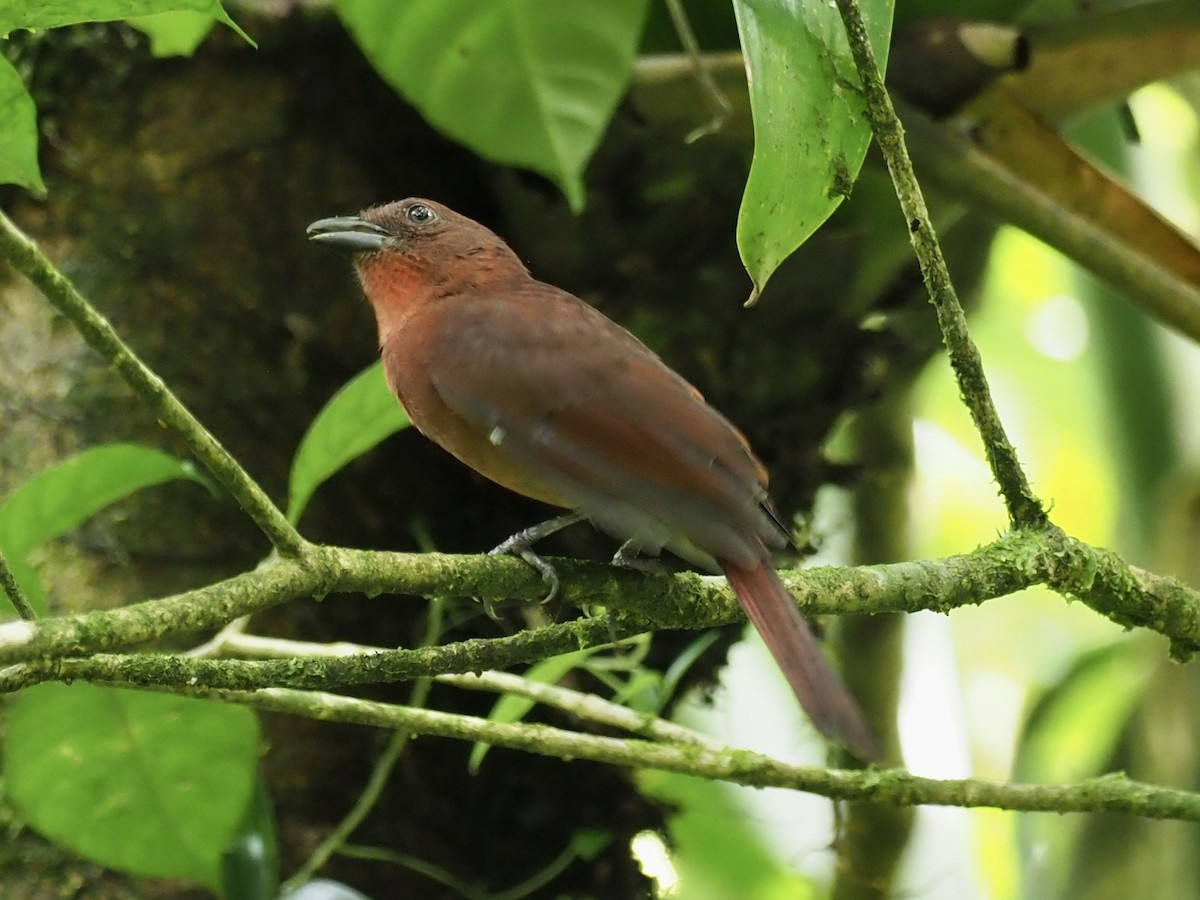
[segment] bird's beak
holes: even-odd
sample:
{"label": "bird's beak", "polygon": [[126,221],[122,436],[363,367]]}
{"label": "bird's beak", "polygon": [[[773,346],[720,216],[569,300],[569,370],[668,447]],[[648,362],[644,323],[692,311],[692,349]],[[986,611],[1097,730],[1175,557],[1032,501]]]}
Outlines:
{"label": "bird's beak", "polygon": [[331,246],[355,252],[379,250],[390,233],[382,227],[358,217],[350,216],[321,219],[310,224],[306,230],[310,240]]}

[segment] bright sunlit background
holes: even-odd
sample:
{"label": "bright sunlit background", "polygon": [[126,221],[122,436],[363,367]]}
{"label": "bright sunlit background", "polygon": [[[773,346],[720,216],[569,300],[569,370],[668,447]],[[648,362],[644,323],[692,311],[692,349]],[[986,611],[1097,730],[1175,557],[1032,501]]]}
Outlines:
{"label": "bright sunlit background", "polygon": [[[1190,554],[1162,546],[1157,526],[1182,514],[1170,507],[1190,500],[1200,463],[1200,348],[1140,319],[1131,331],[1118,323],[1131,311],[1054,251],[1016,229],[1004,228],[995,241],[981,300],[971,319],[999,411],[1039,496],[1052,504],[1051,516],[1068,533],[1166,573],[1176,573]],[[1043,589],[1033,589],[946,616],[919,614],[908,620],[900,727],[906,762],[918,774],[942,778],[973,776],[997,780],[1068,781],[1099,773],[1147,679],[1165,660],[1165,642],[1145,633],[1128,633],[1088,609]],[[647,787],[688,802],[689,812],[675,820],[677,895],[690,898],[823,896],[788,871],[798,869],[822,884],[832,877],[831,806],[817,797],[781,791],[739,789],[644,772]],[[924,807],[906,861],[902,891],[931,900],[988,900],[1053,895],[1080,818]],[[911,553],[925,559],[966,551],[992,540],[1006,528],[1004,510],[944,357],[937,357],[918,380],[914,429],[916,470],[911,489]],[[713,707],[686,710],[687,722],[733,743],[802,763],[823,763],[823,749],[799,714],[757,638],[734,649],[725,689]],[[1198,126],[1191,108],[1173,89],[1152,85],[1130,100],[1143,143],[1128,150],[1129,180],[1164,215],[1192,234],[1200,233]],[[1137,510],[1143,487],[1130,483],[1133,467],[1156,454],[1130,450],[1128,414],[1116,409],[1114,384],[1131,391],[1135,415],[1143,372],[1122,369],[1128,354],[1110,352],[1135,330],[1145,336],[1165,375],[1166,433],[1140,434],[1137,440],[1161,442],[1161,459],[1178,459],[1177,470],[1152,473],[1158,494]],[[733,885],[723,885],[706,865],[712,853],[688,853],[686,835],[700,841],[706,825],[720,822],[727,850],[752,858]],[[847,499],[830,492],[820,512],[836,549],[838,522],[849,517]],[[1034,703],[1052,693],[1037,731],[1025,731]],[[731,837],[730,822],[738,809],[747,817],[744,841]],[[1117,135],[1111,114],[1099,129]]]}

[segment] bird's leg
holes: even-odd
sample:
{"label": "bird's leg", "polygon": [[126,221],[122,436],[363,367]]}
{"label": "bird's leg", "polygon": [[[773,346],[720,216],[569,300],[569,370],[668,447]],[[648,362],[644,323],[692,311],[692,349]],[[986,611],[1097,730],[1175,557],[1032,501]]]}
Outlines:
{"label": "bird's leg", "polygon": [[652,575],[661,575],[669,572],[669,568],[658,558],[659,548],[647,548],[636,539],[629,539],[622,544],[612,558],[611,565],[631,569]]}
{"label": "bird's leg", "polygon": [[[488,555],[513,555],[519,557],[536,570],[549,587],[549,591],[541,602],[548,603],[556,597],[560,583],[554,567],[532,550],[532,546],[540,540],[581,521],[585,518],[581,513],[572,512],[540,523],[516,533],[491,550]],[[494,620],[498,618],[492,601],[486,598],[482,600],[487,615]]]}

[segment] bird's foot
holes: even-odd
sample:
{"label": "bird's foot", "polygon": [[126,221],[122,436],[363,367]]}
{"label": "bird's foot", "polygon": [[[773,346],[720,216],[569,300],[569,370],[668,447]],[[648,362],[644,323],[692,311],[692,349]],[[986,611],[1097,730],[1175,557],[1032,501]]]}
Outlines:
{"label": "bird's foot", "polygon": [[[532,550],[532,546],[540,540],[584,519],[582,514],[573,512],[548,520],[516,533],[491,550],[488,555],[510,555],[517,556],[537,571],[548,586],[548,592],[541,601],[544,605],[556,597],[560,587],[560,580],[553,566]],[[500,619],[492,599],[482,597],[481,601],[488,616],[494,620]]]}
{"label": "bird's foot", "polygon": [[635,570],[651,575],[661,575],[670,573],[670,569],[663,561],[657,558],[657,548],[651,551],[640,545],[631,539],[622,544],[611,560],[611,565]]}

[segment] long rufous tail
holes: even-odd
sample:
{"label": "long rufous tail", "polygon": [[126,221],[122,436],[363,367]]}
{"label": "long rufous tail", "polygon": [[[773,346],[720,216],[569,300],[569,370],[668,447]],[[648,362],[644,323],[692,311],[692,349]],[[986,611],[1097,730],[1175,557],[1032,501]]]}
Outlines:
{"label": "long rufous tail", "polygon": [[751,570],[728,563],[722,563],[724,572],[748,617],[760,634],[815,727],[825,736],[843,745],[863,761],[873,761],[879,758],[878,745],[855,700],[823,655],[813,635],[775,569],[768,561]]}

